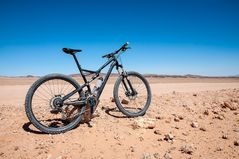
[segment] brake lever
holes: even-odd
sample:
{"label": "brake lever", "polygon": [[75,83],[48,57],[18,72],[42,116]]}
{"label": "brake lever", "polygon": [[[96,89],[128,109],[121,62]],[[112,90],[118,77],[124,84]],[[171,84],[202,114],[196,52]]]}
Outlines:
{"label": "brake lever", "polygon": [[123,50],[121,51],[126,51],[127,49],[131,49],[131,47],[125,47],[121,49]]}

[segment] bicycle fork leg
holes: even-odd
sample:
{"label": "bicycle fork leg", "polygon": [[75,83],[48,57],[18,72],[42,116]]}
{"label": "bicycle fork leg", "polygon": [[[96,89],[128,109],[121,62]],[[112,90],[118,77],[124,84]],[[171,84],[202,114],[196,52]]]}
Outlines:
{"label": "bicycle fork leg", "polygon": [[136,95],[134,94],[136,93],[132,85],[130,80],[126,77],[127,82],[131,90],[131,94],[132,93],[131,95]]}
{"label": "bicycle fork leg", "polygon": [[129,92],[128,86],[126,84],[124,77],[123,77],[122,81],[124,88],[125,86],[126,92]]}
{"label": "bicycle fork leg", "polygon": [[136,94],[135,90],[134,90],[130,80],[126,77],[128,76],[123,77],[123,78],[122,82],[126,90],[126,92],[130,92],[131,95],[135,95]]}
{"label": "bicycle fork leg", "polygon": [[[118,74],[123,76],[122,82],[124,87],[125,87],[125,89],[127,93],[130,92],[128,87],[129,86],[131,90],[131,93],[134,94],[136,93],[135,90],[134,90],[132,85],[130,81],[127,77],[127,74],[124,70],[122,66],[119,68],[121,68],[121,72],[117,67]],[[128,83],[128,86],[127,86],[126,82]],[[126,79],[126,81],[124,80]]]}

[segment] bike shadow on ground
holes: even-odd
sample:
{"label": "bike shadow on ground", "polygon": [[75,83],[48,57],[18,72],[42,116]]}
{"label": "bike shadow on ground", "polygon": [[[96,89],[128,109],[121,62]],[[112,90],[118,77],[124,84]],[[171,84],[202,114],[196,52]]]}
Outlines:
{"label": "bike shadow on ground", "polygon": [[[116,108],[109,108],[109,106],[105,106],[101,108],[104,112],[105,111],[106,114],[115,118],[131,118],[129,117],[128,117],[123,114]],[[35,134],[43,135],[47,135],[48,134],[37,130],[35,130],[31,128],[30,128],[32,124],[31,122],[26,122],[28,123],[24,123],[22,127],[24,131]],[[92,127],[92,124],[91,126],[90,122],[81,121],[75,128],[72,129],[75,129],[81,125],[82,124],[87,124],[88,127]]]}
{"label": "bike shadow on ground", "polygon": [[[24,131],[35,134],[43,135],[47,135],[48,133],[43,132],[36,130],[30,128],[30,126],[33,124],[30,122],[28,122],[24,124],[23,125],[22,127]],[[82,124],[84,123],[79,123],[77,126],[72,129],[72,130],[77,128]],[[85,123],[89,126],[87,127],[92,127],[89,123]]]}
{"label": "bike shadow on ground", "polygon": [[44,135],[48,134],[40,131],[39,131],[31,129],[30,126],[33,124],[30,122],[28,122],[24,124],[23,125],[22,127],[24,131],[35,134],[46,134]]}
{"label": "bike shadow on ground", "polygon": [[116,108],[110,108],[107,106],[106,106],[104,111],[105,111],[106,114],[113,117],[118,118],[131,118],[129,117],[128,117],[123,114]]}

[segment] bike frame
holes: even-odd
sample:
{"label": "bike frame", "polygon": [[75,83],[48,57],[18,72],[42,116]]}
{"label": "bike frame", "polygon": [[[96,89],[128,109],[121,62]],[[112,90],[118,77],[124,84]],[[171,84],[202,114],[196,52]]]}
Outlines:
{"label": "bike frame", "polygon": [[[119,63],[116,57],[114,56],[109,58],[107,62],[103,65],[96,71],[89,70],[83,69],[82,70],[81,66],[78,61],[75,54],[72,54],[73,57],[76,63],[80,73],[84,81],[84,84],[79,87],[73,91],[66,95],[62,98],[62,101],[64,101],[76,93],[82,91],[84,87],[87,87],[88,90],[91,95],[91,89],[89,84],[93,81],[98,77],[99,77],[100,73],[104,68],[110,64],[111,64],[109,69],[103,80],[103,82],[101,86],[97,92],[96,98],[99,99],[105,86],[114,67],[116,67],[117,71],[118,71],[119,75],[121,75],[125,76],[123,68],[123,66],[119,64]],[[86,75],[82,72],[87,72],[91,74],[95,74],[89,81],[86,79]],[[122,70],[122,72],[119,71],[119,68],[123,69]],[[123,82],[125,86],[126,86],[124,82]],[[130,87],[132,87],[131,85],[130,83]]]}

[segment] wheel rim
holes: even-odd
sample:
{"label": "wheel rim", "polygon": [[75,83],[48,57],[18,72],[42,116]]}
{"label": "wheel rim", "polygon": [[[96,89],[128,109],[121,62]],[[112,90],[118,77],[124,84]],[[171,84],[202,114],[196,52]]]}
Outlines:
{"label": "wheel rim", "polygon": [[[57,107],[57,102],[62,100],[60,99],[65,95],[76,89],[76,86],[75,86],[69,82],[63,79],[50,79],[38,85],[38,86],[34,91],[31,102],[31,107],[34,118],[43,126],[47,128],[62,128],[66,127],[71,123],[72,123],[79,117],[80,109],[77,107],[70,105],[68,106],[64,105],[61,107]],[[76,93],[68,99],[65,101],[73,101],[78,99],[80,94]]]}
{"label": "wheel rim", "polygon": [[[148,97],[148,91],[146,85],[142,79],[136,76],[132,75],[128,75],[126,80],[126,78],[124,78],[122,79],[119,85],[118,95],[119,101],[124,109],[126,111],[132,113],[139,113],[144,110],[145,107],[147,103]],[[123,79],[130,90],[130,87],[127,81],[127,79],[129,80],[135,92],[134,94],[131,90],[129,91],[127,91],[123,83]]]}

